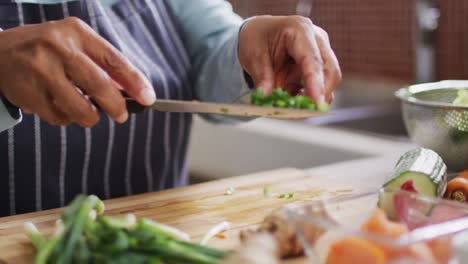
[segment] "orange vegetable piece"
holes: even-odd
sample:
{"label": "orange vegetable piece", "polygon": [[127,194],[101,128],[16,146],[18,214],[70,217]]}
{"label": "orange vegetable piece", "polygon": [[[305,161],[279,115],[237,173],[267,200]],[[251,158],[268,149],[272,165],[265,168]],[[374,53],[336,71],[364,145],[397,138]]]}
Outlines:
{"label": "orange vegetable piece", "polygon": [[362,227],[362,230],[367,232],[391,237],[396,238],[400,236],[409,232],[408,228],[406,225],[390,221],[383,210],[379,208],[372,215],[368,220]]}
{"label": "orange vegetable piece", "polygon": [[450,261],[452,253],[451,248],[451,238],[453,237],[443,237],[445,238],[441,238],[429,241],[427,243],[438,263],[447,263]]}
{"label": "orange vegetable piece", "polygon": [[356,264],[360,263],[373,264],[384,264],[386,261],[385,253],[381,248],[374,244],[364,239],[356,238],[346,238],[333,243],[330,247],[329,253],[327,257],[326,264]]}
{"label": "orange vegetable piece", "polygon": [[[371,233],[392,238],[397,238],[409,232],[408,228],[405,224],[399,223],[394,222],[388,219],[384,211],[378,208],[371,216],[366,223],[362,226],[362,230]],[[427,245],[423,244],[418,244],[403,248],[395,248],[387,247],[383,245],[376,244],[376,246],[380,247],[386,255],[387,258],[391,260],[396,260],[403,257],[411,257],[415,259],[427,261],[425,262],[429,263],[433,263],[433,257]]]}
{"label": "orange vegetable piece", "polygon": [[464,178],[464,179],[468,179],[468,169],[465,170],[458,175],[457,177]]}
{"label": "orange vegetable piece", "polygon": [[446,192],[445,190],[444,198],[453,200],[461,202],[465,202],[467,201],[468,189],[468,179],[467,179],[460,177],[456,177],[448,182]]}
{"label": "orange vegetable piece", "polygon": [[222,239],[224,239],[228,236],[224,233],[219,233],[215,235],[216,237]]}
{"label": "orange vegetable piece", "polygon": [[414,244],[408,247],[400,248],[387,248],[386,250],[388,258],[392,260],[397,260],[403,258],[411,258],[415,260],[422,261],[422,263],[436,263],[434,256],[430,248],[426,244],[422,243],[417,243],[419,244]]}

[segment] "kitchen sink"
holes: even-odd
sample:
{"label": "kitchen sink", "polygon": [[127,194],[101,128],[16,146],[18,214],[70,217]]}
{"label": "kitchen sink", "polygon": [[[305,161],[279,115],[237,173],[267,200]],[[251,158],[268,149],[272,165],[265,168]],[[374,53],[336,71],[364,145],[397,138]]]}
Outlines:
{"label": "kitchen sink", "polygon": [[387,135],[402,138],[408,138],[407,132],[402,118],[400,101],[394,96],[394,92],[406,84],[380,80],[370,80],[348,79],[341,84],[335,95],[335,101],[331,108],[336,114],[331,117],[319,119],[313,119],[305,121],[307,124],[317,125],[319,124],[341,129],[347,129],[382,135]]}
{"label": "kitchen sink", "polygon": [[312,126],[305,126],[301,123],[266,119],[260,119],[237,125],[214,125],[195,117],[191,139],[188,156],[189,160],[189,170],[192,182],[212,180],[285,167],[291,167],[306,169],[339,162],[361,159],[376,156],[390,152],[399,152],[408,145],[381,138],[332,128]]}

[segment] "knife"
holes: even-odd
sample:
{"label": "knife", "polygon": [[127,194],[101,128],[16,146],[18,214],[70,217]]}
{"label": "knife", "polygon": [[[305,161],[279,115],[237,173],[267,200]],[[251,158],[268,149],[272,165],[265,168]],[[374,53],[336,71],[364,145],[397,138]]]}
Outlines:
{"label": "knife", "polygon": [[[126,101],[127,109],[129,113],[138,113],[142,112],[146,109],[151,108],[163,112],[190,113],[211,114],[244,117],[263,117],[279,119],[301,119],[325,116],[331,113],[301,109],[286,108],[259,106],[251,105],[247,103],[211,103],[195,101],[171,100],[157,99],[153,105],[147,106],[143,106],[128,96],[125,92],[121,91]],[[12,117],[12,121],[9,120],[8,127],[2,128],[0,123],[0,131],[13,126],[21,121],[22,117],[20,109],[9,102],[6,98],[2,98],[3,104]],[[90,101],[95,105],[97,109],[100,109],[99,105],[90,97]]]}
{"label": "knife", "polygon": [[153,105],[149,106],[145,106],[141,105],[131,98],[125,96],[128,111],[131,113],[138,113],[150,108],[163,112],[191,113],[210,114],[247,117],[265,117],[283,119],[299,119],[317,117],[328,115],[330,113],[301,109],[272,107],[258,106],[246,104],[211,103],[195,101],[167,100],[157,99]]}

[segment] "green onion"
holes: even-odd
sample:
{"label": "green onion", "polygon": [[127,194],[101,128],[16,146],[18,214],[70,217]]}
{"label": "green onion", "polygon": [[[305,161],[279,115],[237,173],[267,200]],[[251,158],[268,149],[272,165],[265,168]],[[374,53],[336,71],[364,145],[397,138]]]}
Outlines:
{"label": "green onion", "polygon": [[224,193],[224,195],[231,195],[235,192],[235,188],[234,187],[230,187],[226,189]]}
{"label": "green onion", "polygon": [[274,102],[275,106],[284,108],[285,106],[286,108],[287,104],[285,101],[281,100],[278,100]]}
{"label": "green onion", "polygon": [[127,228],[125,229],[131,228],[135,226],[137,222],[137,220],[134,214],[128,214],[124,216],[116,216],[110,217],[112,216],[101,216],[99,217],[99,221],[108,226],[112,228],[118,228],[116,229],[123,228]]}
{"label": "green onion", "polygon": [[[33,223],[25,223],[25,233],[37,249],[35,263],[42,264],[55,263],[161,263],[176,264],[180,263],[211,264],[219,263],[229,252],[210,248],[188,242],[190,238],[187,234],[174,228],[146,219],[137,220],[133,213],[125,216],[113,216],[97,215],[104,210],[104,206],[96,196],[78,196],[65,210],[61,219],[56,222],[56,229],[53,235],[46,241]],[[223,226],[209,232],[215,234],[228,227],[222,222]],[[211,236],[206,236],[205,244]]]}
{"label": "green onion", "polygon": [[138,221],[138,226],[144,230],[151,232],[156,235],[158,234],[160,235],[164,235],[174,239],[185,241],[190,241],[190,237],[188,234],[181,231],[175,228],[144,218],[143,218]]}
{"label": "green onion", "polygon": [[312,103],[308,105],[307,108],[308,109],[313,111],[317,110],[317,108],[315,104]]}
{"label": "green onion", "polygon": [[[94,209],[99,200],[99,198],[93,195],[89,195],[85,200],[77,212],[76,217],[72,219],[71,227],[66,230],[66,236],[63,237],[64,246],[63,251],[58,258],[57,263],[70,263],[74,252],[74,249],[79,240],[81,236],[87,219],[90,211]],[[68,224],[64,221],[66,228]]]}
{"label": "green onion", "polygon": [[204,236],[200,242],[200,245],[206,245],[210,239],[219,233],[220,233],[228,229],[231,225],[232,224],[226,221],[223,221],[209,230]]}
{"label": "green onion", "polygon": [[96,205],[95,208],[96,213],[99,215],[103,214],[105,210],[105,205],[103,201],[99,200],[98,200]]}
{"label": "green onion", "polygon": [[312,103],[311,102],[310,98],[309,98],[305,96],[296,96],[296,103],[298,108],[306,108],[308,104]]}
{"label": "green onion", "polygon": [[307,109],[313,111],[319,110],[320,111],[325,112],[329,111],[329,106],[325,103],[321,103],[315,104],[310,98],[306,96],[292,96],[286,91],[285,91],[280,88],[276,88],[268,95],[263,95],[263,92],[260,88],[254,91],[251,96],[251,103],[258,106],[273,107],[286,108]]}
{"label": "green onion", "polygon": [[[206,247],[188,242],[190,238],[188,234],[171,227],[144,218],[137,221],[135,215],[115,216],[97,215],[104,211],[104,204],[95,196],[80,196],[74,199],[70,205],[65,209],[61,219],[57,220],[55,233],[46,241],[34,224],[25,222],[25,233],[37,249],[35,260],[36,264],[59,263],[75,263],[79,264],[94,263],[156,263],[179,264],[185,263],[204,264],[216,264],[230,252]],[[202,243],[206,243],[210,238],[228,227],[227,222],[223,222],[209,231]]]}
{"label": "green onion", "polygon": [[270,189],[268,185],[265,185],[263,188],[263,195],[264,197],[268,197],[270,194]]}
{"label": "green onion", "polygon": [[252,94],[257,98],[262,98],[264,95],[263,91],[261,87],[260,87]]}
{"label": "green onion", "polygon": [[42,235],[34,224],[30,222],[26,222],[25,224],[24,222],[24,227],[25,233],[28,237],[33,243],[37,250],[38,250],[45,245],[46,241]]}
{"label": "green onion", "polygon": [[328,112],[330,107],[329,106],[327,103],[321,102],[323,103],[318,103],[317,108],[320,112]]}
{"label": "green onion", "polygon": [[57,222],[57,225],[55,230],[53,234],[49,239],[40,249],[37,253],[35,259],[35,264],[45,264],[49,262],[48,260],[49,258],[52,254],[56,246],[58,246],[59,240],[62,236],[65,228],[62,222]]}
{"label": "green onion", "polygon": [[288,103],[288,107],[291,108],[295,108],[297,104],[296,105],[296,101],[295,98],[289,98]]}

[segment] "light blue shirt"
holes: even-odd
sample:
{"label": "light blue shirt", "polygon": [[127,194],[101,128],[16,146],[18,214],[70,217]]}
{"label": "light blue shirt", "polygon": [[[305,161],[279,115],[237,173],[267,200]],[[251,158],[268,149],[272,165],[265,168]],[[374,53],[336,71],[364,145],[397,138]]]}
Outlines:
{"label": "light blue shirt", "polygon": [[[192,70],[191,74],[194,86],[196,97],[203,101],[214,102],[231,102],[250,89],[244,77],[244,73],[238,58],[238,49],[239,31],[244,20],[234,13],[229,2],[222,0],[167,0],[182,31],[182,36],[192,64]],[[12,120],[3,105],[0,105],[0,132],[9,128],[21,120]],[[53,4],[62,2],[65,0],[19,0],[16,2],[43,4]],[[203,116],[211,121],[218,122],[228,122],[236,120],[220,116]],[[121,0],[99,0],[104,4],[111,5]]]}

